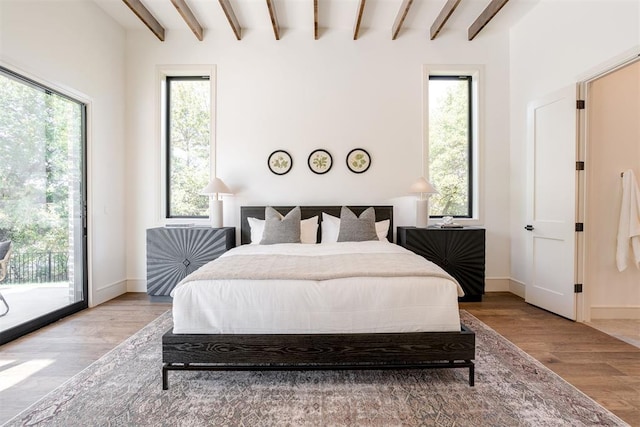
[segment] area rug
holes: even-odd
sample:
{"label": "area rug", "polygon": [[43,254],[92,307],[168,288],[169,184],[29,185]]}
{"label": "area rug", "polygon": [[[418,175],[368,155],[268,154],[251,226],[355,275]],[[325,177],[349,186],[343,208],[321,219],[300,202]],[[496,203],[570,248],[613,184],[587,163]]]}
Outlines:
{"label": "area rug", "polygon": [[324,426],[624,426],[624,422],[586,396],[467,312],[461,311],[462,322],[476,332],[476,386],[469,387],[466,369],[425,370],[210,372],[170,371],[170,389],[163,392],[161,385],[161,335],[172,327],[171,312],[164,314],[34,405],[8,422],[7,426]]}

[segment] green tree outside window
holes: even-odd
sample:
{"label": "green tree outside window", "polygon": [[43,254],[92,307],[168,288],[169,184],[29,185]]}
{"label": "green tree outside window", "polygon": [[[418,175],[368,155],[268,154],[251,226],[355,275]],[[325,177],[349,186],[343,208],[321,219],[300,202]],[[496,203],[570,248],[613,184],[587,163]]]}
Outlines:
{"label": "green tree outside window", "polygon": [[470,174],[471,120],[470,109],[471,101],[471,76],[429,76],[429,179],[439,192],[430,197],[430,216],[440,216],[470,217]]}

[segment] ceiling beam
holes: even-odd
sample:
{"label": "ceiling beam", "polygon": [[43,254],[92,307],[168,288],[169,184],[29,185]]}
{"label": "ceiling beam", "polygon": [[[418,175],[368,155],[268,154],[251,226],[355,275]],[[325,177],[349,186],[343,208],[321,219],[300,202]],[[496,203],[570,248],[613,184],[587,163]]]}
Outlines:
{"label": "ceiling beam", "polygon": [[275,7],[274,0],[266,0],[267,5],[269,12],[272,25],[274,33],[276,40],[280,40],[280,32],[279,25],[277,19]]}
{"label": "ceiling beam", "polygon": [[366,0],[360,0],[356,17],[356,19],[354,27],[354,31],[353,40],[357,40],[359,34],[361,22],[366,2]]}
{"label": "ceiling beam", "polygon": [[489,4],[468,29],[468,39],[469,41],[473,40],[476,36],[489,22],[502,8],[509,0],[492,0]]}
{"label": "ceiling beam", "polygon": [[164,41],[165,39],[165,30],[162,26],[145,6],[141,2],[140,0],[122,0],[138,17],[156,36],[159,40]]}
{"label": "ceiling beam", "polygon": [[396,39],[406,17],[413,2],[413,0],[403,0],[402,4],[399,11],[392,28],[392,40]]}
{"label": "ceiling beam", "polygon": [[444,26],[459,4],[461,0],[448,0],[430,28],[430,39],[433,40],[436,38]]}
{"label": "ceiling beam", "polygon": [[241,35],[242,29],[236,17],[232,7],[229,0],[219,0],[219,2],[235,35],[237,40],[241,40]]}
{"label": "ceiling beam", "polygon": [[185,0],[171,0],[171,1],[179,13],[190,28],[198,40],[203,41],[203,29],[195,16],[187,4]]}
{"label": "ceiling beam", "polygon": [[318,40],[318,0],[314,0],[314,40]]}

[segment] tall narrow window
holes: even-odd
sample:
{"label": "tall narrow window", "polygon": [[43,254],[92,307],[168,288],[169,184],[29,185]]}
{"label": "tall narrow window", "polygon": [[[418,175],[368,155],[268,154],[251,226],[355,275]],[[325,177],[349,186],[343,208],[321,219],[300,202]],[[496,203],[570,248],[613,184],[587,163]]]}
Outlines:
{"label": "tall narrow window", "polygon": [[209,76],[166,76],[166,143],[167,153],[166,214],[167,218],[199,218],[208,216],[208,198],[201,195],[200,191],[206,186],[209,180],[211,146],[210,142],[211,116],[211,89]]}
{"label": "tall narrow window", "polygon": [[430,180],[438,190],[438,194],[433,195],[430,199],[430,216],[440,217],[445,216],[468,218],[473,217],[473,143],[472,108],[473,104],[472,75],[431,75],[428,82],[429,130],[428,144],[429,174]]}

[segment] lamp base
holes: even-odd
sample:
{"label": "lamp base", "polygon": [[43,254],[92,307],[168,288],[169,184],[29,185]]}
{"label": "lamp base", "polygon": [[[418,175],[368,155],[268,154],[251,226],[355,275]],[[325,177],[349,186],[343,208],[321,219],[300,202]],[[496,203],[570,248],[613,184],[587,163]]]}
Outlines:
{"label": "lamp base", "polygon": [[219,228],[223,227],[223,205],[222,200],[218,200],[212,199],[210,203],[210,213],[211,227],[215,228]]}
{"label": "lamp base", "polygon": [[416,201],[416,227],[421,228],[426,228],[428,225],[429,214],[428,199],[420,199]]}

